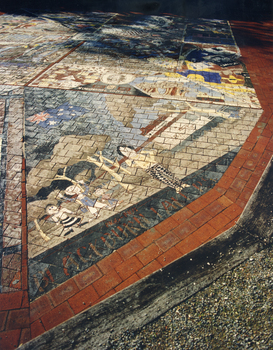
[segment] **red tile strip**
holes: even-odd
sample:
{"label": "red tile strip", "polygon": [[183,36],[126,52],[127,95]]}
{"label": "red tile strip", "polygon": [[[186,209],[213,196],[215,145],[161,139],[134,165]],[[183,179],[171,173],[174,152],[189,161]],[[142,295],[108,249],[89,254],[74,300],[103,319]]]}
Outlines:
{"label": "red tile strip", "polygon": [[26,191],[25,160],[23,157],[22,162],[22,178],[21,182],[22,186],[21,211],[22,233],[21,262],[21,274],[19,275],[21,279],[21,290],[17,292],[12,292],[0,294],[0,348],[7,350],[17,348],[21,343],[25,343],[31,339],[30,320],[30,308],[28,296],[28,267],[27,234],[27,220],[26,197]]}

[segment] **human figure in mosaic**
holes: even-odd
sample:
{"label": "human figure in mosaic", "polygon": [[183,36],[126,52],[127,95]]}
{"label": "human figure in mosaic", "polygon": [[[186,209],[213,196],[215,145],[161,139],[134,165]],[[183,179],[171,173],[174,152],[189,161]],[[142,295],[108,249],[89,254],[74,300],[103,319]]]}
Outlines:
{"label": "human figure in mosaic", "polygon": [[57,206],[52,204],[48,204],[45,209],[46,213],[51,217],[45,219],[49,219],[51,221],[55,222],[57,226],[62,224],[63,230],[60,236],[64,236],[71,232],[73,232],[73,228],[71,228],[75,225],[80,226],[81,222],[83,218],[78,216],[74,216],[74,213],[70,210],[66,208],[58,207]]}
{"label": "human figure in mosaic", "polygon": [[163,183],[176,190],[177,194],[184,188],[190,186],[181,182],[182,181],[175,177],[175,175],[173,174],[155,160],[155,156],[154,151],[146,150],[142,150],[138,154],[132,146],[120,145],[122,146],[118,146],[117,150],[120,155],[127,157],[125,162],[128,166],[133,167],[144,169],[151,177]]}
{"label": "human figure in mosaic", "polygon": [[56,175],[56,179],[68,180],[73,184],[69,186],[64,190],[64,195],[61,193],[58,194],[58,198],[70,202],[75,202],[80,204],[80,210],[85,213],[89,211],[96,219],[99,215],[98,210],[101,209],[109,209],[108,205],[97,200],[98,199],[93,199],[88,196],[89,191],[89,187],[82,180],[78,181],[73,180],[69,178],[65,175],[66,169],[65,167],[63,175]]}
{"label": "human figure in mosaic", "polygon": [[64,194],[66,195],[61,195],[63,194],[59,193],[58,198],[70,202],[75,202],[79,204],[80,204],[80,210],[84,213],[88,211],[97,218],[99,216],[98,209],[107,208],[108,210],[108,207],[106,203],[102,203],[96,200],[97,199],[92,199],[88,197],[89,187],[82,181],[79,182],[70,186],[65,189]]}

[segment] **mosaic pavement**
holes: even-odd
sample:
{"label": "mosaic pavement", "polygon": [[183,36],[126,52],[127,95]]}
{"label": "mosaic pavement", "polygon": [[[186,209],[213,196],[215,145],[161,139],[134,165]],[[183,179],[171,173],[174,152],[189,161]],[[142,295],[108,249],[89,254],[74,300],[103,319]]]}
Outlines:
{"label": "mosaic pavement", "polygon": [[[32,16],[0,15],[0,48],[1,206],[1,293],[8,306],[11,302],[9,298],[13,292],[15,305],[4,307],[1,316],[7,330],[15,330],[21,343],[40,334],[88,307],[170,262],[220,233],[238,217],[255,186],[252,172],[257,163],[254,155],[241,171],[240,157],[251,150],[249,144],[251,135],[259,135],[265,126],[258,123],[263,111],[251,82],[247,69],[228,22],[217,20],[192,20],[171,16],[145,16],[137,14],[94,13],[82,15],[62,13]],[[233,192],[240,191],[251,178],[253,184],[246,187],[238,200]],[[31,304],[30,334],[28,297]],[[13,321],[16,311],[22,321]],[[209,236],[201,234],[200,229],[211,232]],[[4,310],[15,309],[13,317]],[[261,148],[266,141],[260,137]],[[262,166],[269,161],[268,153]],[[55,320],[54,313],[63,315]]]}

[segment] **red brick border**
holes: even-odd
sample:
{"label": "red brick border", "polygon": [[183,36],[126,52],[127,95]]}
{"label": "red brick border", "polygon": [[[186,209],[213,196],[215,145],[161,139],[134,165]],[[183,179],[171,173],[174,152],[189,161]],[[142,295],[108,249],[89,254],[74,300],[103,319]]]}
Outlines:
{"label": "red brick border", "polygon": [[22,233],[21,268],[21,291],[5,293],[0,294],[0,348],[4,350],[16,349],[20,344],[25,343],[31,339],[30,322],[30,309],[28,293],[28,261],[27,238],[27,221],[26,198],[26,191],[25,160],[23,157],[22,162],[22,197],[21,201],[22,205]]}

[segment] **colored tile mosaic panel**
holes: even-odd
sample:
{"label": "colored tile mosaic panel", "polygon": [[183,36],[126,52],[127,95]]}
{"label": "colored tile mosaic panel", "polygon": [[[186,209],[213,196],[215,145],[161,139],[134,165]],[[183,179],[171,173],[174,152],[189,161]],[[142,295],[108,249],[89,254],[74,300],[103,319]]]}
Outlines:
{"label": "colored tile mosaic panel", "polygon": [[[71,276],[62,262],[71,258],[76,263],[68,264],[73,271],[72,275],[86,268],[137,236],[164,220],[209,190],[219,181],[259,118],[261,111],[237,107],[210,105],[202,103],[194,104],[142,97],[122,96],[63,90],[53,90],[27,87],[25,91],[26,142],[28,210],[28,247],[30,262],[30,271],[31,299],[51,289]],[[36,271],[48,271],[49,265],[54,284],[49,284],[47,288],[38,286],[45,274]],[[70,258],[71,250],[80,254]]]}
{"label": "colored tile mosaic panel", "polygon": [[[122,17],[121,24],[117,15],[109,23],[103,25],[95,34],[89,32],[75,36],[73,40],[84,41],[84,43],[62,61],[51,67],[30,84],[29,86],[71,89],[94,92],[100,92],[141,96],[199,102],[216,103],[255,108],[261,108],[244,64],[240,60],[240,52],[234,40],[228,23],[224,21],[216,22],[208,20],[205,24],[211,23],[212,33],[217,29],[221,37],[219,27],[223,27],[224,37],[228,37],[229,41],[205,43],[200,42],[188,43],[185,39],[186,28],[192,27],[185,18],[165,16],[167,17],[148,16],[144,17]],[[151,35],[154,35],[155,39],[151,41]]]}
{"label": "colored tile mosaic panel", "polygon": [[[266,111],[260,120],[262,110],[228,22],[211,20],[193,20],[172,16],[144,16],[136,14],[95,13],[85,14],[39,14],[35,17],[0,15],[0,67],[1,81],[0,90],[0,141],[1,159],[0,224],[1,280],[0,303],[2,316],[7,319],[1,330],[0,340],[5,332],[18,327],[17,345],[30,338],[34,337],[168,264],[233,226],[239,218],[272,154],[271,134]],[[266,103],[258,88],[259,98]],[[31,302],[30,321],[28,295]]]}

